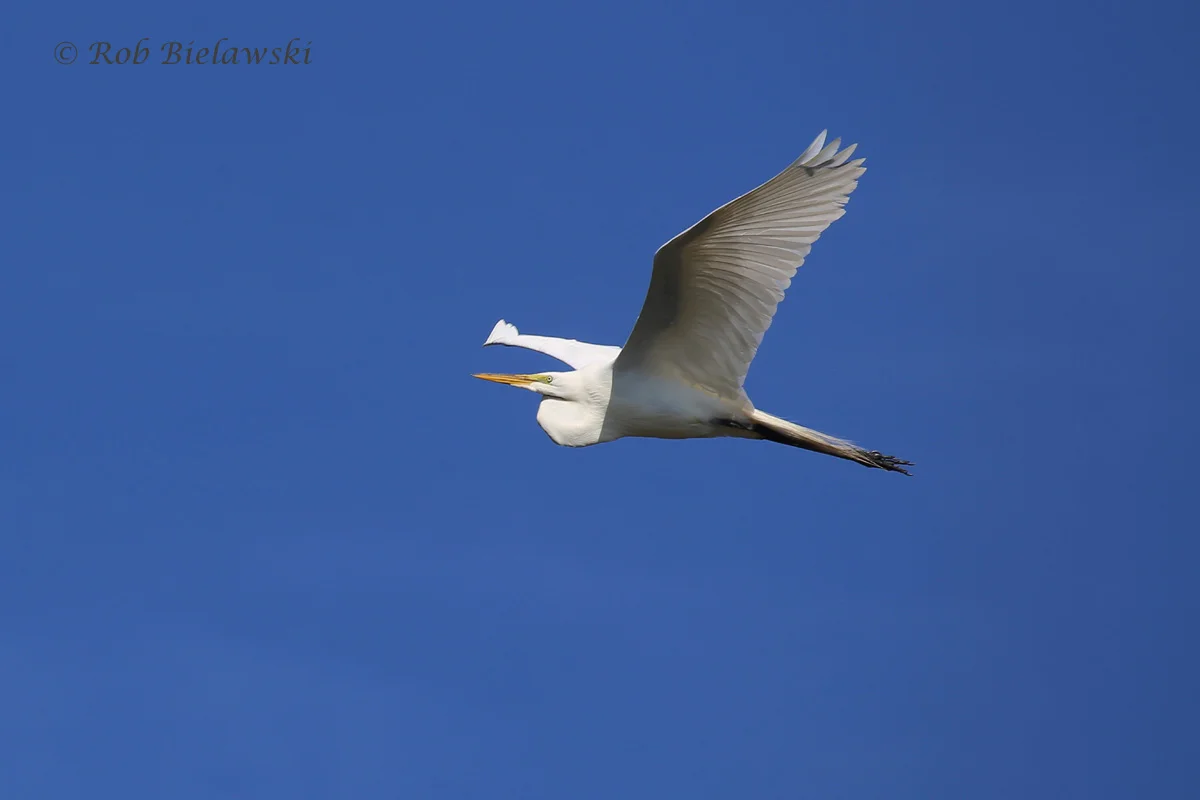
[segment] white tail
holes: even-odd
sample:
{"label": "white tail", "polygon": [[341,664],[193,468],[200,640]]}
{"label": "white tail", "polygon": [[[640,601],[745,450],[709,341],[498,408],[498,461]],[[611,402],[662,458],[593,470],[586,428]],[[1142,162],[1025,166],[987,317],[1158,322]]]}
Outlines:
{"label": "white tail", "polygon": [[868,467],[900,472],[906,475],[911,474],[902,468],[912,463],[874,451],[869,451],[851,443],[779,418],[756,409],[750,415],[753,426],[752,431],[768,440],[853,461]]}

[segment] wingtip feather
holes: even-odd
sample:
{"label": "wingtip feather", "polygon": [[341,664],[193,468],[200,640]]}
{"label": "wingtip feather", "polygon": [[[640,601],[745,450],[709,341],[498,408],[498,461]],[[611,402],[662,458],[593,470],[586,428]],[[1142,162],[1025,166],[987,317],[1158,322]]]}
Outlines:
{"label": "wingtip feather", "polygon": [[805,164],[824,147],[828,132],[827,130],[822,130],[820,134],[814,140],[803,152],[796,161],[797,164]]}
{"label": "wingtip feather", "polygon": [[487,346],[497,344],[501,344],[519,335],[516,327],[502,319],[496,323],[483,346]]}
{"label": "wingtip feather", "polygon": [[839,167],[846,163],[847,161],[856,149],[858,145],[856,143],[850,145],[834,155],[833,159],[830,162],[829,166],[834,167]]}
{"label": "wingtip feather", "polygon": [[[856,142],[839,151],[842,141],[839,137],[827,142],[828,131],[824,129],[821,133],[793,164],[797,166],[803,166],[811,168],[837,168],[847,165],[848,160],[858,147]],[[854,167],[860,166],[866,159],[859,159],[855,162],[849,162],[849,166]]]}

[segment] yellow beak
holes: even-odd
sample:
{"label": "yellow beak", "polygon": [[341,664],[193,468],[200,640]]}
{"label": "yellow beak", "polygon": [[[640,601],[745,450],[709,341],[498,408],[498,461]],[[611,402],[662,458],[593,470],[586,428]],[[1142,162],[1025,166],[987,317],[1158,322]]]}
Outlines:
{"label": "yellow beak", "polygon": [[537,376],[531,375],[485,374],[474,374],[473,377],[488,381],[509,385],[521,387],[525,387],[538,380]]}

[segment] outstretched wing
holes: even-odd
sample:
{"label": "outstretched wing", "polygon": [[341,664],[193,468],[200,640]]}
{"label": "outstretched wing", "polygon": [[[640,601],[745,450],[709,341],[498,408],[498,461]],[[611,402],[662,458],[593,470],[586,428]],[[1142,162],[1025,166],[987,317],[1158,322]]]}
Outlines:
{"label": "outstretched wing", "polygon": [[824,130],[794,163],[765,184],[723,206],[661,247],[655,256],[651,281],[644,306],[614,369],[637,370],[684,381],[730,399],[740,399],[746,374],[790,282],[822,231],[845,213],[844,206],[865,170],[862,159],[847,161],[857,145],[839,151],[840,139],[827,144]]}
{"label": "outstretched wing", "polygon": [[513,346],[540,352],[553,357],[576,369],[601,361],[612,361],[621,353],[622,347],[599,345],[572,340],[549,337],[520,334],[516,327],[502,319],[495,326],[483,346],[498,345]]}

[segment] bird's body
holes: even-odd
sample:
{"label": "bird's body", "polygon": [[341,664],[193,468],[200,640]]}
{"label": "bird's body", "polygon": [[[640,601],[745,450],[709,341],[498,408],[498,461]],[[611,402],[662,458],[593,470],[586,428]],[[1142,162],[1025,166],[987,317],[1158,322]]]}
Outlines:
{"label": "bird's body", "polygon": [[678,382],[651,377],[636,376],[612,394],[609,407],[614,418],[619,421],[617,428],[620,436],[651,437],[670,439],[703,438],[730,434],[721,423],[744,417],[738,403]]}
{"label": "bird's body", "polygon": [[755,409],[743,387],[748,368],[793,275],[822,231],[844,213],[844,205],[863,171],[862,160],[848,161],[853,146],[839,152],[837,139],[826,147],[824,131],[796,162],[766,184],[720,208],[663,246],[655,256],[651,284],[640,316],[624,348],[549,337],[524,335],[502,319],[484,344],[522,347],[549,354],[573,367],[573,371],[518,375],[481,374],[476,377],[529,389],[543,395],[536,418],[541,428],[560,446],[583,447],[627,437],[681,439],[726,436],[770,440],[855,461],[866,466],[902,472],[906,462],[803,427]]}
{"label": "bird's body", "polygon": [[669,439],[697,438],[718,435],[710,421],[725,414],[729,403],[674,382],[657,379],[653,376],[631,375],[628,380],[614,380],[614,361],[604,361],[561,376],[554,375],[557,391],[570,392],[569,400],[546,394],[539,405],[537,420],[553,441],[563,446],[581,447],[627,437],[649,437]]}

